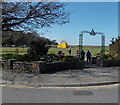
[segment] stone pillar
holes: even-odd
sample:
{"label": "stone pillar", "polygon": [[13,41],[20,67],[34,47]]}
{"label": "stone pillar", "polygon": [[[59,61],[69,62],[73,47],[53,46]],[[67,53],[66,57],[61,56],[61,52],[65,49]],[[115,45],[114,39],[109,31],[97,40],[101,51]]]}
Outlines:
{"label": "stone pillar", "polygon": [[17,61],[13,59],[8,59],[10,60],[6,60],[5,68],[13,69],[13,62]]}
{"label": "stone pillar", "polygon": [[37,61],[36,64],[37,62],[37,67],[38,67],[37,71],[40,73],[46,73],[47,71],[47,62],[45,61]]}

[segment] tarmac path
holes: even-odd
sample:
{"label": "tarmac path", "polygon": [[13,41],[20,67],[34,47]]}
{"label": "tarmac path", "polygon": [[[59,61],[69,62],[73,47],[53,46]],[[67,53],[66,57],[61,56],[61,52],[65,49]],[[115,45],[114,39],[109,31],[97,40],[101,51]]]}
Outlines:
{"label": "tarmac path", "polygon": [[64,84],[82,84],[99,83],[116,82],[118,82],[118,75],[120,68],[120,67],[96,67],[92,66],[94,67],[87,67],[82,70],[78,70],[76,69],[72,70],[60,71],[55,73],[43,74],[35,74],[25,73],[20,71],[4,70],[0,70],[0,74],[1,72],[2,74],[0,77],[1,79],[0,84],[17,85],[36,87],[49,86],[53,85],[60,86]]}

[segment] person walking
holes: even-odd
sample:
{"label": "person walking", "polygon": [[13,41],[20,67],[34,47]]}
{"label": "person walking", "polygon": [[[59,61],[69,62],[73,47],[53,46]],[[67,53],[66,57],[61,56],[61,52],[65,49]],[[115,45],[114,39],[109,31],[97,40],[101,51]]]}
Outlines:
{"label": "person walking", "polygon": [[85,57],[85,53],[83,49],[81,52],[81,60],[83,60],[84,62]]}
{"label": "person walking", "polygon": [[90,64],[91,62],[91,52],[88,50],[87,54],[86,52],[87,60],[87,64],[89,60]]}

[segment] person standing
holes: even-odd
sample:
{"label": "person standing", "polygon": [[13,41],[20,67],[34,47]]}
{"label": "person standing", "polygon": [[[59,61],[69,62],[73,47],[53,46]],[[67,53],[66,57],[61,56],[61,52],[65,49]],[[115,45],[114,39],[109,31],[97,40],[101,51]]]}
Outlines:
{"label": "person standing", "polygon": [[58,52],[58,55],[61,55],[62,51],[60,49]]}
{"label": "person standing", "polygon": [[88,50],[87,54],[86,52],[87,60],[87,64],[89,60],[90,64],[91,62],[91,52]]}
{"label": "person standing", "polygon": [[84,62],[85,57],[85,53],[83,49],[81,52],[81,60],[83,60]]}
{"label": "person standing", "polygon": [[61,54],[61,58],[63,61],[64,56],[64,52],[62,52]]}
{"label": "person standing", "polygon": [[80,51],[76,50],[76,56],[79,56],[79,52]]}
{"label": "person standing", "polygon": [[68,50],[67,50],[70,56],[71,54],[71,48]]}

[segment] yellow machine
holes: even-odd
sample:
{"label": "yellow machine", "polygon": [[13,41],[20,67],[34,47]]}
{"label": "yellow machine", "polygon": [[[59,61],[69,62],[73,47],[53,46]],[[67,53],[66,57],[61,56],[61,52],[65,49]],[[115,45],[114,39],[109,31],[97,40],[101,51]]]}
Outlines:
{"label": "yellow machine", "polygon": [[66,43],[68,42],[63,42],[60,44],[58,44],[58,48],[69,48],[68,44]]}

